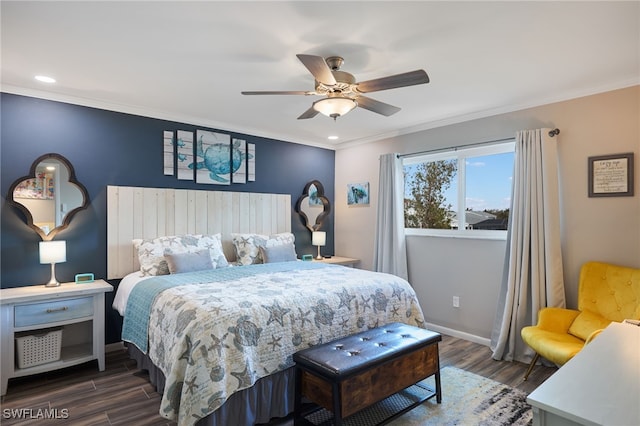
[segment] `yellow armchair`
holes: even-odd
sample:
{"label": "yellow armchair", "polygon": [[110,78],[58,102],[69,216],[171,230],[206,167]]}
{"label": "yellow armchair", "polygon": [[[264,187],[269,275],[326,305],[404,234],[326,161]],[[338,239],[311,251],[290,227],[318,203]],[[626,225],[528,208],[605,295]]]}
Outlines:
{"label": "yellow armchair", "polygon": [[599,262],[587,262],[581,268],[578,291],[578,310],[548,307],[541,309],[538,315],[538,323],[534,326],[524,327],[521,331],[522,338],[536,353],[525,375],[525,381],[528,377],[540,356],[560,366],[566,363],[613,321],[620,322],[625,319],[640,319],[640,269]]}

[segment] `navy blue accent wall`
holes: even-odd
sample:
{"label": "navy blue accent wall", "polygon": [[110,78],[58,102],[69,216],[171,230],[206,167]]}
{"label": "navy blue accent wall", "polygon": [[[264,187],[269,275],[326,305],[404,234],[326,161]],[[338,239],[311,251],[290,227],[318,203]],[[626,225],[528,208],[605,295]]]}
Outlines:
{"label": "navy blue accent wall", "polygon": [[[34,160],[42,154],[53,152],[66,157],[74,167],[77,179],[87,188],[90,200],[89,208],[76,214],[67,229],[57,234],[55,240],[67,240],[67,262],[56,265],[57,279],[72,282],[76,273],[93,272],[97,278],[106,278],[106,185],[112,185],[292,194],[292,231],[295,235],[298,255],[315,253],[315,247],[311,246],[311,236],[294,210],[295,202],[309,180],[317,179],[323,183],[325,194],[333,204],[334,199],[335,153],[331,150],[204,127],[10,94],[2,93],[1,98],[0,180],[2,197],[0,235],[0,287],[5,288],[44,283],[49,280],[50,266],[39,264],[38,249],[39,236],[29,227],[20,211],[6,203],[8,188],[17,179],[26,175]],[[197,129],[213,130],[246,140],[256,145],[256,181],[245,184],[219,185],[204,185],[163,175],[162,139],[164,130],[182,130],[193,131]],[[119,341],[117,313],[111,309],[112,294],[107,307],[107,342]],[[322,252],[333,253],[333,211],[322,228],[327,231],[327,246]]]}

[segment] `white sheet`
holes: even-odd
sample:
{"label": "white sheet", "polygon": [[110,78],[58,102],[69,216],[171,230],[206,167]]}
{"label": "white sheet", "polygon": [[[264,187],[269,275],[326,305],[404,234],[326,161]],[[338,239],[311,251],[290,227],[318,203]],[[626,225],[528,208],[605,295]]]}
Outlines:
{"label": "white sheet", "polygon": [[114,299],[112,306],[119,312],[123,317],[126,309],[127,301],[132,290],[138,283],[150,277],[142,275],[141,271],[136,271],[127,275],[123,278],[118,286]]}

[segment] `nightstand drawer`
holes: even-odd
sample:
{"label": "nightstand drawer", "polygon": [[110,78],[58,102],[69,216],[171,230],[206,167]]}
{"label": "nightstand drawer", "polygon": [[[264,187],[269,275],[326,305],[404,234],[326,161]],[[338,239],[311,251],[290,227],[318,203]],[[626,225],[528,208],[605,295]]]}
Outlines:
{"label": "nightstand drawer", "polygon": [[14,321],[16,327],[20,327],[41,324],[48,324],[54,322],[84,317],[93,315],[93,297],[78,298],[68,299],[31,304],[19,305],[15,306],[15,314]]}

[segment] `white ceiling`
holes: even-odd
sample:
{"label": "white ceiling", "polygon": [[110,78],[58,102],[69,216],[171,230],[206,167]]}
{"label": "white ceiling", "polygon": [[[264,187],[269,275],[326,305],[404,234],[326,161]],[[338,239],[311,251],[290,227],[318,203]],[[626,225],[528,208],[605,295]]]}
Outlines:
{"label": "white ceiling", "polygon": [[[1,91],[63,101],[306,144],[338,148],[446,124],[634,85],[640,83],[640,2],[427,2],[368,1],[338,2],[285,1],[273,2],[37,2],[1,1]],[[432,80],[429,84],[370,93],[370,97],[403,108],[389,118],[358,108],[336,121],[321,115],[309,120],[296,120],[318,98],[303,96],[242,96],[242,90],[313,90],[313,77],[295,56],[300,53],[323,56],[340,55],[346,60],[341,70],[354,74],[358,82],[423,68]],[[43,85],[32,78],[41,73],[58,79],[55,85]],[[327,141],[328,135],[339,135],[337,142]]]}

